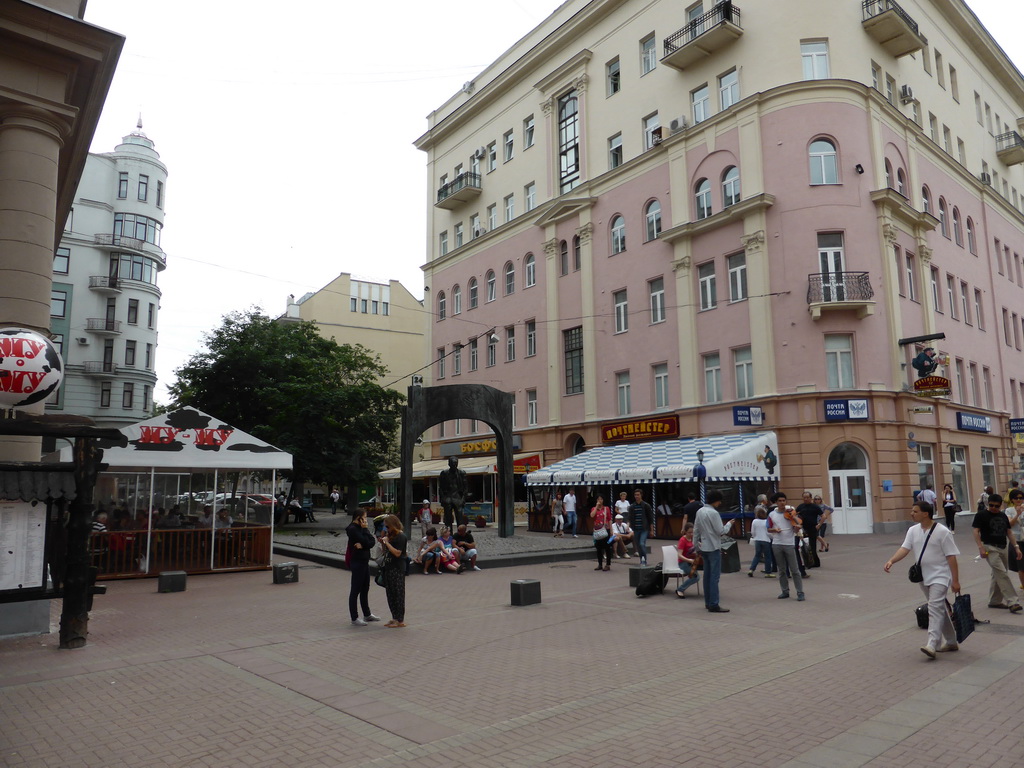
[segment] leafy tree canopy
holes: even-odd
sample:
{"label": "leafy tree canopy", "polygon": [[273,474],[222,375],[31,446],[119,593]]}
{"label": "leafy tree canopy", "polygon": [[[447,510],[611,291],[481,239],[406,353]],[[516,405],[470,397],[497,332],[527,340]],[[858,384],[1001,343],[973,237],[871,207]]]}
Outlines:
{"label": "leafy tree canopy", "polygon": [[320,336],[314,323],[302,321],[276,322],[256,308],[225,315],[222,325],[205,336],[206,350],[193,355],[176,373],[176,382],[168,388],[175,407],[194,406],[292,454],[294,482],[331,483],[354,485],[375,483],[378,471],[390,465],[403,395],[376,383],[388,372],[373,352],[360,345],[337,344]]}

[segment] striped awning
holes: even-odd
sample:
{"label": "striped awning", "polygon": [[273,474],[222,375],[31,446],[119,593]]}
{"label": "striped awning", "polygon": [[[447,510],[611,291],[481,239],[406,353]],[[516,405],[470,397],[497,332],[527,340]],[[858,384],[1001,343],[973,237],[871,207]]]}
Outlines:
{"label": "striped awning", "polygon": [[[679,439],[675,440],[596,447],[526,475],[525,482],[533,486],[628,484],[691,482],[698,480],[703,468],[706,481],[767,481],[779,479],[777,436],[773,431],[753,433],[739,433]],[[698,461],[697,451],[703,451],[702,464]]]}

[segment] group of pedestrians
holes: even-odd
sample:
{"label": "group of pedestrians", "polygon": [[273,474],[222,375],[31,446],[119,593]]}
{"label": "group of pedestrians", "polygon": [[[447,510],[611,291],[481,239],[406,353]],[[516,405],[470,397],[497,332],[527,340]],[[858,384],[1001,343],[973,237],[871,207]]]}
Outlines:
{"label": "group of pedestrians", "polygon": [[595,496],[595,504],[590,513],[592,523],[594,544],[597,556],[598,565],[595,570],[609,571],[613,554],[617,554],[618,558],[629,557],[628,546],[632,545],[641,566],[647,565],[647,537],[654,534],[654,514],[650,504],[644,500],[642,490],[638,488],[633,491],[634,499],[632,503],[626,500],[626,491],[620,492],[620,497],[613,508],[606,506],[602,495]]}

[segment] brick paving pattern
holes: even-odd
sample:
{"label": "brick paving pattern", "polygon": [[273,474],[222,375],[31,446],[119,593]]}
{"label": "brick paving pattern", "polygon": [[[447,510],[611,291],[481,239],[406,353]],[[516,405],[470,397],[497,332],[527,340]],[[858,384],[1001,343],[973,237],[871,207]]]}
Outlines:
{"label": "brick paving pattern", "polygon": [[[1020,766],[1024,758],[1018,704],[1024,649],[1024,617],[985,608],[989,568],[961,556],[961,578],[980,618],[992,619],[954,652],[930,662],[918,649],[925,639],[912,614],[922,595],[898,567],[888,576],[880,568],[902,536],[834,536],[832,548],[806,585],[807,602],[775,600],[779,583],[738,573],[722,576],[722,602],[732,613],[708,615],[696,593],[682,601],[670,593],[638,600],[627,585],[628,561],[613,561],[611,573],[595,573],[589,560],[500,568],[465,574],[409,577],[407,628],[351,627],[347,613],[348,573],[306,564],[297,584],[273,585],[270,572],[191,576],[183,593],[157,594],[155,580],[110,582],[108,595],[97,596],[86,649],[59,652],[56,635],[0,640],[0,765],[13,768],[183,766],[385,767],[418,764],[466,767],[775,766]],[[542,580],[543,603],[518,609],[509,605],[509,582],[519,577]],[[371,585],[371,607],[387,619],[383,590]],[[753,548],[740,544],[746,562]]]}

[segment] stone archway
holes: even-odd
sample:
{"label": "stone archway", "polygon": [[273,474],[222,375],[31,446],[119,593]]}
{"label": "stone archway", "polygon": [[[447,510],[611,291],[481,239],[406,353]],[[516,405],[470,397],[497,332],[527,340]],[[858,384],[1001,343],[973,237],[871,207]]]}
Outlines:
{"label": "stone archway", "polygon": [[512,419],[513,395],[486,385],[472,384],[459,384],[439,387],[409,386],[407,405],[403,407],[401,446],[401,480],[398,500],[403,526],[409,531],[412,512],[412,470],[415,442],[428,428],[444,421],[456,419],[474,419],[485,422],[496,434],[498,464],[497,519],[499,537],[513,536],[514,530],[514,516]]}

